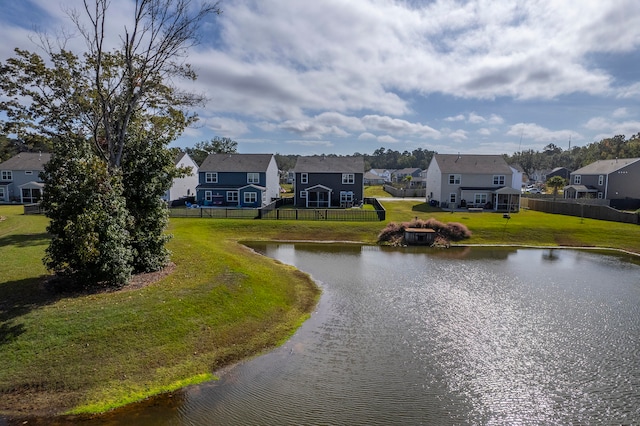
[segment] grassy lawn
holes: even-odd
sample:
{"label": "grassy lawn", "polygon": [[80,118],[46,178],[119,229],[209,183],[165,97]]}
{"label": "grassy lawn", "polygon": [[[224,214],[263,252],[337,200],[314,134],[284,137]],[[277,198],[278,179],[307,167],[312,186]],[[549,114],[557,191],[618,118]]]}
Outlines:
{"label": "grassy lawn", "polygon": [[[171,273],[150,286],[112,293],[60,296],[48,292],[43,284],[47,274],[40,260],[49,241],[45,231],[47,219],[41,216],[24,216],[20,206],[0,206],[0,318],[0,413],[15,415],[31,413],[98,412],[155,394],[210,379],[216,368],[261,352],[286,340],[313,309],[319,294],[307,276],[290,267],[257,255],[238,242],[245,240],[284,240],[351,241],[373,244],[386,222],[328,222],[171,218],[169,231],[174,237],[169,244],[175,265]],[[468,244],[524,244],[540,246],[593,246],[623,249],[640,254],[640,226],[526,211],[511,215],[511,219],[492,213],[444,212],[414,201],[385,202],[388,221],[402,222],[417,217],[425,219],[432,217],[444,222],[462,222],[474,233]]]}

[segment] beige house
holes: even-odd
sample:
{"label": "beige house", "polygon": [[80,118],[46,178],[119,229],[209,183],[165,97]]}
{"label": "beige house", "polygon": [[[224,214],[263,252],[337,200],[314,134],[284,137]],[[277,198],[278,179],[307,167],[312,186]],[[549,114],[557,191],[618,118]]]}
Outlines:
{"label": "beige house", "polygon": [[514,188],[514,169],[509,166],[501,155],[472,155],[450,154],[434,154],[427,171],[426,182],[427,203],[445,208],[459,209],[470,208],[506,212],[519,210],[521,192],[520,187]]}

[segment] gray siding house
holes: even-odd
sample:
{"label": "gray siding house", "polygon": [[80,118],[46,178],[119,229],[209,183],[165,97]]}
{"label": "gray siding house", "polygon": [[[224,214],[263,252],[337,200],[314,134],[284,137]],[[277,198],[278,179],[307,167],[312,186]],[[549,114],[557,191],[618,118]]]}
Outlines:
{"label": "gray siding house", "polygon": [[44,165],[51,159],[51,154],[47,153],[33,153],[23,152],[9,159],[4,162],[0,163],[0,203],[15,202],[27,204],[36,202],[41,200],[44,184],[40,178],[40,172],[44,171]]}
{"label": "gray siding house", "polygon": [[427,171],[426,184],[427,202],[447,208],[480,208],[498,211],[518,211],[520,202],[520,186],[513,188],[514,182],[513,176],[514,170],[509,166],[501,155],[471,155],[449,154],[434,154]]}
{"label": "gray siding house", "polygon": [[295,175],[294,186],[294,203],[297,207],[314,208],[349,207],[360,204],[364,197],[364,157],[307,156],[298,158],[294,171]]}
{"label": "gray siding house", "polygon": [[564,188],[564,198],[593,198],[610,200],[617,199],[640,199],[640,158],[630,158],[626,159],[600,160],[572,172],[570,176],[570,184]]}
{"label": "gray siding house", "polygon": [[279,187],[280,189],[277,163],[273,154],[210,154],[201,165],[198,170],[199,183],[196,189],[196,202],[202,206],[217,206],[258,208],[268,204],[280,196]]}

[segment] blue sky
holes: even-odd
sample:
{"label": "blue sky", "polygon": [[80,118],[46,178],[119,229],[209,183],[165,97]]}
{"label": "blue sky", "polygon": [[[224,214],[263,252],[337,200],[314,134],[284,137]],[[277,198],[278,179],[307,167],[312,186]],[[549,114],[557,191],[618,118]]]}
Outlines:
{"label": "blue sky", "polygon": [[[201,121],[173,144],[184,147],[218,136],[237,140],[239,153],[336,154],[371,153],[381,147],[402,152],[420,148],[445,153],[509,154],[524,149],[541,150],[551,143],[563,148],[585,145],[618,134],[630,136],[640,131],[640,2],[636,0],[524,0],[415,1],[406,0],[226,0],[220,3],[223,13],[206,24],[201,45],[191,50],[187,61],[194,66],[200,78],[184,87],[207,95],[208,105],[197,111]],[[29,37],[34,27],[58,35],[62,28],[73,28],[65,10],[82,7],[82,0],[2,0],[0,61],[12,56],[14,47],[38,50]],[[109,31],[114,44],[130,19],[133,0],[111,0]],[[80,53],[85,45],[78,36],[66,45]]]}

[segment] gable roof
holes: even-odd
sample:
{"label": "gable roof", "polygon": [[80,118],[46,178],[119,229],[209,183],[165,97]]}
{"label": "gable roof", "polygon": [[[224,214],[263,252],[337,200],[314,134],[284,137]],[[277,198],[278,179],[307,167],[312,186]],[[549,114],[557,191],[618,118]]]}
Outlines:
{"label": "gable roof", "polygon": [[511,174],[512,170],[501,155],[471,155],[449,154],[435,154],[432,161],[436,161],[442,173],[448,173],[487,174],[498,173]]}
{"label": "gable roof", "polygon": [[322,156],[304,156],[298,157],[294,170],[295,173],[359,173],[364,174],[364,157],[342,157],[326,156]]}
{"label": "gable roof", "polygon": [[640,161],[640,158],[629,158],[625,159],[599,160],[586,166],[574,171],[572,175],[579,174],[592,175],[609,174],[626,167],[631,164]]}
{"label": "gable roof", "polygon": [[44,165],[51,159],[51,154],[47,153],[34,153],[24,152],[19,154],[18,154],[4,162],[0,163],[0,170],[44,170]]}
{"label": "gable roof", "polygon": [[225,172],[262,172],[266,171],[273,157],[273,154],[209,154],[199,168],[200,172],[204,171]]}

